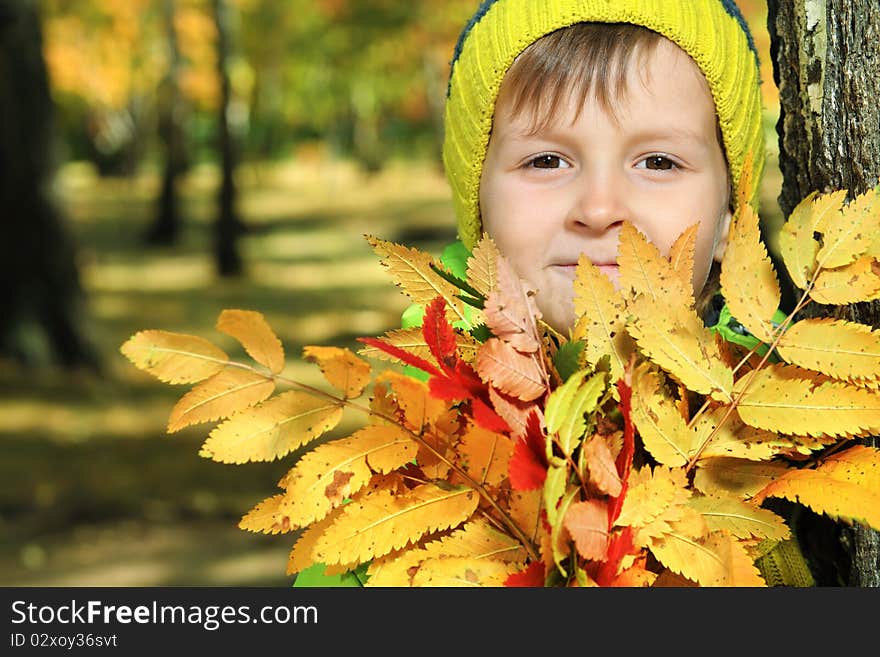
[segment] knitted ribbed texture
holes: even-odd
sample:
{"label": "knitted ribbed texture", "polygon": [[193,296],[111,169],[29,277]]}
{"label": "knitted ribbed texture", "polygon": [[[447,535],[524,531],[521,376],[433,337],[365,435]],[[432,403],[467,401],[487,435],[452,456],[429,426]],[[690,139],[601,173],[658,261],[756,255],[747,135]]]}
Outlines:
{"label": "knitted ribbed texture", "polygon": [[504,75],[516,57],[535,40],[555,30],[580,22],[623,22],[641,25],[664,35],[688,53],[702,70],[713,96],[734,185],[739,184],[749,152],[754,162],[750,201],[756,206],[764,159],[764,145],[759,67],[751,36],[732,0],[486,0],[465,29],[456,50],[446,103],[443,160],[452,191],[460,238],[469,249],[475,245],[482,233],[479,211],[479,184],[490,133],[495,101]]}
{"label": "knitted ribbed texture", "polygon": [[770,548],[756,560],[755,563],[768,586],[807,587],[815,587],[815,582],[814,578],[795,538],[791,538],[777,542],[768,540],[758,547],[759,552],[763,549]]}

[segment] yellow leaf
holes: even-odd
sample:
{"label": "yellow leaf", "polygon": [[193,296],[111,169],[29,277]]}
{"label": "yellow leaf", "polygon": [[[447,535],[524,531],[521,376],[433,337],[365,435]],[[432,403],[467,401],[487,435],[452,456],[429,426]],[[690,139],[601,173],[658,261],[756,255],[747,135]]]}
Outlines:
{"label": "yellow leaf", "polygon": [[672,467],[684,466],[695,450],[694,434],[689,430],[685,421],[677,409],[675,401],[667,394],[663,392],[658,374],[646,363],[640,363],[633,374],[632,418],[646,450],[660,463]]}
{"label": "yellow leaf", "polygon": [[826,221],[827,216],[839,212],[847,193],[846,190],[840,190],[824,195],[813,192],[803,199],[793,210],[781,229],[778,237],[780,254],[792,280],[801,289],[805,289],[816,268],[816,255],[819,249],[819,244],[814,235],[819,232]]}
{"label": "yellow leaf", "polygon": [[840,213],[829,213],[821,231],[823,235],[822,246],[815,257],[822,268],[834,268],[843,266],[853,262],[867,251],[876,236],[880,214],[880,186],[861,194],[842,207]]}
{"label": "yellow leaf", "polygon": [[875,392],[836,381],[824,381],[813,373],[790,365],[775,364],[747,373],[736,382],[735,392],[742,395],[738,403],[738,410],[743,421],[754,427],[788,434],[814,436],[853,436],[864,435],[880,430],[880,397]]}
{"label": "yellow leaf", "polygon": [[534,542],[541,528],[541,511],[543,498],[541,488],[528,491],[510,491],[510,516],[519,527],[520,527]]}
{"label": "yellow leaf", "polygon": [[863,445],[855,445],[845,451],[829,456],[815,469],[793,469],[766,486],[756,497],[757,503],[768,497],[781,497],[811,508],[816,512],[848,523],[857,522],[880,531],[880,450]]}
{"label": "yellow leaf", "polygon": [[484,233],[481,239],[475,246],[467,262],[467,280],[475,289],[486,297],[497,287],[497,264],[500,257],[500,252],[491,237]]}
{"label": "yellow leaf", "polygon": [[274,380],[256,372],[234,367],[227,367],[192,389],[177,402],[170,413],[167,429],[168,433],[172,433],[190,425],[220,419],[261,402],[271,396],[275,390]]}
{"label": "yellow leaf", "polygon": [[827,374],[839,379],[877,379],[880,375],[880,332],[872,331],[870,327],[859,323],[824,318],[820,319],[804,319],[790,326],[778,342],[778,353],[787,361],[795,365]]}
{"label": "yellow leaf", "polygon": [[201,337],[158,330],[145,330],[137,333],[126,341],[120,348],[121,352],[139,369],[146,371],[162,381],[171,384],[194,383],[206,379],[220,371],[230,362],[225,352]]}
{"label": "yellow leaf", "polygon": [[738,540],[725,532],[716,532],[709,535],[703,544],[713,551],[719,558],[723,565],[723,577],[718,580],[701,583],[702,586],[733,587],[765,587],[766,583],[755,564],[753,556],[749,549],[749,542]]}
{"label": "yellow leaf", "polygon": [[413,579],[413,587],[501,587],[508,576],[518,570],[517,566],[506,562],[466,557],[436,557],[422,561]]}
{"label": "yellow leaf", "polygon": [[370,577],[366,586],[386,587],[391,586],[412,586],[412,580],[420,564],[427,559],[444,556],[466,557],[477,560],[489,560],[519,564],[523,563],[527,555],[523,547],[514,539],[498,531],[482,520],[467,521],[463,526],[438,540],[428,542],[424,547],[407,550],[400,554],[395,554],[373,561],[367,571]]}
{"label": "yellow leaf", "polygon": [[780,304],[781,294],[775,271],[762,240],[758,214],[747,204],[740,208],[729,232],[728,244],[722,261],[721,284],[723,295],[732,315],[755,336],[766,343],[772,342],[774,331],[771,321]]}
{"label": "yellow leaf", "polygon": [[635,295],[642,294],[658,302],[672,301],[676,306],[682,304],[686,306],[693,301],[693,287],[691,278],[686,278],[678,271],[671,264],[643,234],[629,222],[624,222],[621,227],[618,260],[621,286],[633,290]]}
{"label": "yellow leaf", "polygon": [[365,236],[375,253],[381,258],[380,262],[390,273],[394,281],[410,298],[416,304],[426,305],[438,296],[442,297],[446,303],[446,312],[451,321],[462,321],[467,328],[474,327],[465,309],[465,304],[459,297],[459,289],[431,269],[431,264],[443,268],[431,255],[402,245],[390,242],[371,236]]}
{"label": "yellow leaf", "polygon": [[447,490],[432,484],[423,484],[404,494],[396,495],[381,491],[361,502],[353,501],[343,507],[343,512],[332,526],[328,528],[315,545],[314,554],[317,560],[328,564],[357,562],[361,563],[400,548],[430,532],[457,526],[471,516],[476,509],[479,501],[478,493],[469,488],[455,488]]}
{"label": "yellow leaf", "polygon": [[648,466],[631,472],[628,484],[628,490],[615,525],[619,527],[629,526],[637,530],[635,540],[638,545],[644,545],[652,536],[657,536],[668,531],[670,522],[679,521],[688,510],[686,503],[692,492],[687,487],[687,476],[682,468],[669,468],[661,465],[654,468]]}
{"label": "yellow leaf", "polygon": [[292,530],[291,525],[283,519],[275,519],[283,494],[276,494],[259,503],[240,520],[238,527],[243,530],[268,534],[286,533]]}
{"label": "yellow leaf", "polygon": [[217,329],[237,339],[253,359],[268,368],[272,374],[279,374],[284,366],[284,354],[282,344],[261,313],[244,310],[226,309],[221,312],[216,325]]}
{"label": "yellow leaf", "polygon": [[293,575],[313,565],[318,562],[313,555],[315,543],[332,524],[342,512],[343,506],[335,509],[323,519],[309,526],[300,533],[289,555],[286,574]]}
{"label": "yellow leaf", "polygon": [[699,445],[708,440],[700,455],[701,460],[711,459],[719,457],[731,457],[757,461],[767,460],[779,454],[793,452],[808,454],[825,446],[830,441],[807,437],[787,436],[749,426],[743,422],[735,410],[727,416],[727,406],[710,410],[695,420],[693,429]]}
{"label": "yellow leaf", "polygon": [[572,339],[585,341],[585,356],[588,364],[594,366],[606,355],[610,356],[611,380],[616,381],[623,376],[624,369],[634,348],[632,341],[626,331],[625,306],[623,298],[615,289],[610,279],[591,263],[586,256],[580,255],[578,262],[574,287],[574,299],[576,322]]}
{"label": "yellow leaf", "polygon": [[342,416],[343,408],[338,401],[321,399],[298,391],[288,391],[271,398],[257,407],[243,411],[228,419],[213,429],[202,447],[202,455],[223,463],[243,463],[251,461],[271,461],[281,457],[313,440],[336,426]]}
{"label": "yellow leaf", "polygon": [[524,401],[532,401],[541,396],[547,389],[544,374],[536,354],[525,354],[518,351],[508,342],[493,337],[488,339],[478,351],[475,367],[482,380],[507,394]]}
{"label": "yellow leaf", "polygon": [[[659,562],[671,570],[703,586],[725,586],[730,578],[730,568],[731,548],[730,541],[720,542],[717,533],[710,536],[694,536],[693,517],[687,517],[683,520],[672,523],[672,529],[659,538],[655,538],[649,548]],[[692,511],[698,517],[702,518],[698,512]]]}
{"label": "yellow leaf", "polygon": [[604,372],[598,372],[588,377],[590,370],[581,370],[570,376],[566,382],[554,390],[548,397],[544,414],[548,434],[557,436],[559,446],[565,456],[570,456],[583,437],[587,426],[585,415],[595,411],[606,389],[606,376]]}
{"label": "yellow leaf", "polygon": [[300,527],[322,518],[332,509],[340,505],[369,482],[373,474],[370,468],[374,459],[384,467],[375,469],[380,472],[388,472],[404,465],[415,457],[418,446],[410,437],[408,433],[397,427],[370,425],[345,438],[323,443],[302,456],[285,479],[286,492],[278,511],[280,517],[286,517],[291,526]]}
{"label": "yellow leaf", "polygon": [[[383,341],[436,364],[434,357],[424,338],[421,326],[403,329],[397,329],[386,332],[383,336]],[[480,343],[467,332],[456,331],[456,345],[459,356],[469,363],[474,362]],[[396,358],[373,346],[364,346],[357,351],[359,355],[366,357],[395,362]]]}
{"label": "yellow leaf", "polygon": [[814,286],[810,289],[809,296],[818,303],[833,305],[847,305],[858,302],[875,300],[880,298],[880,267],[872,256],[865,256],[846,266],[835,269],[823,269],[817,276]]}
{"label": "yellow leaf", "polygon": [[303,352],[304,359],[317,363],[329,383],[347,398],[354,398],[359,397],[370,380],[371,368],[367,362],[359,358],[349,349],[330,346],[316,346],[312,345],[304,347]]}
{"label": "yellow leaf", "polygon": [[498,486],[507,478],[509,461],[513,453],[514,443],[508,436],[485,429],[475,425],[470,425],[462,437],[456,452],[465,464],[465,468],[471,476],[480,482],[492,486]]}
{"label": "yellow leaf", "polygon": [[721,457],[699,461],[694,477],[694,488],[708,495],[731,495],[745,499],[749,499],[768,484],[790,469],[792,467],[781,461],[763,462],[755,462],[742,459]]}
{"label": "yellow leaf", "polygon": [[627,328],[640,348],[657,364],[692,391],[711,396],[720,401],[730,401],[733,382],[733,372],[725,363],[712,335],[694,311],[672,313],[668,304],[658,304],[643,295],[631,304],[630,311],[634,318]]}
{"label": "yellow leaf", "polygon": [[[696,238],[699,226],[699,224],[693,224],[686,229],[675,241],[670,250],[669,260],[672,267],[684,281],[692,281],[693,277],[694,262]],[[692,295],[692,287],[688,291],[688,296]]]}
{"label": "yellow leaf", "polygon": [[710,531],[725,531],[739,539],[754,538],[768,538],[778,540],[790,538],[791,533],[784,520],[773,512],[745,502],[735,497],[707,495],[699,495],[691,498],[687,504],[702,514]]}

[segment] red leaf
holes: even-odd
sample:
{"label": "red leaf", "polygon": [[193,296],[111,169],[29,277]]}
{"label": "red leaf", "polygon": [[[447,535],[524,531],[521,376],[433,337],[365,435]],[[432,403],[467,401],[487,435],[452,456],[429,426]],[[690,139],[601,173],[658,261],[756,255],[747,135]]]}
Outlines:
{"label": "red leaf", "polygon": [[514,490],[519,490],[523,491],[536,489],[542,486],[546,478],[547,469],[534,458],[534,454],[528,447],[524,439],[519,439],[514,446],[514,450],[509,462],[509,478],[511,486]]}
{"label": "red leaf", "polygon": [[507,424],[486,402],[479,398],[472,399],[472,411],[475,422],[480,426],[491,431],[502,433],[510,433],[510,428]]}
{"label": "red leaf", "polygon": [[549,466],[546,456],[545,445],[545,437],[538,413],[534,411],[528,415],[526,437],[530,450],[535,453],[545,468]]}
{"label": "red leaf", "polygon": [[431,396],[435,398],[450,401],[471,399],[471,392],[457,380],[444,376],[439,371],[437,374],[429,379],[428,384]]}
{"label": "red leaf", "polygon": [[406,364],[418,368],[431,375],[439,376],[441,373],[437,368],[428,361],[401,348],[385,342],[381,339],[369,337],[356,338],[358,341],[378,349],[396,358]]}
{"label": "red leaf", "polygon": [[619,515],[628,487],[628,476],[631,468],[634,452],[634,439],[635,431],[631,415],[631,405],[632,387],[621,378],[617,383],[620,400],[619,407],[624,423],[623,446],[616,460],[616,466],[621,482],[621,490],[618,496],[613,499],[609,515],[609,530]]}
{"label": "red leaf", "polygon": [[545,571],[544,564],[539,561],[533,561],[523,570],[509,575],[505,581],[503,586],[510,587],[544,587],[545,583]]}
{"label": "red leaf", "polygon": [[594,579],[601,586],[610,586],[612,582],[616,577],[621,562],[624,556],[633,548],[631,527],[625,527],[622,531],[614,535],[609,543],[608,547],[606,560],[602,563]]}
{"label": "red leaf", "polygon": [[444,370],[452,369],[458,360],[456,335],[445,314],[446,302],[442,297],[438,296],[426,306],[422,327],[422,333],[431,352]]}
{"label": "red leaf", "polygon": [[533,412],[529,417],[526,434],[515,443],[513,454],[509,462],[509,478],[512,488],[516,490],[533,490],[541,487],[545,481],[548,466],[543,441],[543,432],[541,431],[537,414]]}

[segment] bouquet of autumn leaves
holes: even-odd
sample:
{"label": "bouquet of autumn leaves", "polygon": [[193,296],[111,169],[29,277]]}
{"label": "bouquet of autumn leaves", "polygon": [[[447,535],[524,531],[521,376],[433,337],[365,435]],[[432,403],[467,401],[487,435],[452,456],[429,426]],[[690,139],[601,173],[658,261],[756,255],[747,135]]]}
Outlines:
{"label": "bouquet of autumn leaves", "polygon": [[[791,214],[779,238],[782,258],[802,297],[794,310],[779,323],[780,289],[753,210],[742,202],[722,265],[722,290],[732,315],[757,339],[751,350],[706,329],[694,306],[691,279],[695,227],[683,233],[665,258],[629,223],[622,227],[619,252],[620,290],[583,256],[578,265],[575,284],[576,324],[570,336],[560,336],[543,324],[532,294],[487,236],[471,252],[465,277],[457,277],[426,253],[368,236],[368,240],[397,285],[425,311],[421,325],[362,339],[359,353],[340,347],[306,346],[302,357],[322,370],[328,391],[282,377],[285,358],[282,344],[259,312],[224,309],[216,329],[237,339],[256,363],[235,362],[206,338],[151,329],[135,334],[120,349],[136,366],[171,384],[196,384],[171,410],[169,433],[196,423],[216,422],[200,454],[225,464],[275,460],[311,444],[277,485],[279,490],[244,515],[239,527],[256,533],[299,533],[290,553],[288,575],[320,562],[330,574],[366,568],[368,586],[763,586],[755,560],[791,533],[784,519],[761,504],[769,497],[784,498],[839,520],[880,528],[880,452],[855,439],[880,433],[880,334],[865,325],[837,319],[794,319],[808,303],[841,305],[880,299],[880,188],[844,204],[845,192],[809,196]],[[345,438],[317,440],[337,425],[346,409],[364,414],[364,426]],[[389,364],[375,373],[370,360]]]}

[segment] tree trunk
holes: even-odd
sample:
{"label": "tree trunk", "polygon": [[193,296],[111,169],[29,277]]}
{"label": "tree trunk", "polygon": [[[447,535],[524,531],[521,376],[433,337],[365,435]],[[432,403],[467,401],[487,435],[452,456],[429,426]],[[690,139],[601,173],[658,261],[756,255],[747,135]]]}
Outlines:
{"label": "tree trunk", "polygon": [[[880,102],[880,14],[876,0],[768,0],[768,22],[775,80],[780,92],[780,115],[777,127],[780,150],[779,159],[783,180],[779,202],[784,217],[811,191],[825,192],[848,189],[850,199],[876,186],[880,177]],[[835,524],[824,518],[812,517],[806,531],[824,554],[819,555],[821,575],[817,584],[880,587],[880,533],[863,526]],[[830,316],[858,322],[877,328],[880,324],[880,301],[840,307],[813,307],[806,316]],[[877,436],[863,441],[876,446]]]}
{"label": "tree trunk", "polygon": [[162,182],[155,220],[147,232],[146,238],[149,243],[167,245],[175,243],[180,233],[181,223],[178,198],[177,181],[186,168],[186,154],[184,120],[185,107],[179,86],[179,75],[181,59],[174,20],[176,0],[166,0],[164,4],[166,31],[169,54],[168,69],[160,85],[158,94],[159,136],[164,152],[164,165]]}
{"label": "tree trunk", "polygon": [[231,123],[233,111],[233,101],[229,65],[231,47],[230,42],[229,8],[226,0],[214,0],[214,15],[218,36],[218,70],[221,86],[221,94],[218,121],[222,173],[219,197],[219,213],[215,228],[217,269],[220,276],[234,276],[241,273],[243,267],[237,244],[237,239],[243,228],[241,221],[236,210],[236,190],[234,176],[237,163],[237,150]]}
{"label": "tree trunk", "polygon": [[0,354],[13,357],[27,365],[52,365],[98,367],[98,360],[93,348],[84,338],[80,323],[83,318],[85,300],[76,263],[76,250],[71,236],[66,230],[61,211],[52,198],[50,190],[55,172],[55,117],[42,50],[42,30],[35,3],[28,0],[0,0],[0,210],[0,289]]}

